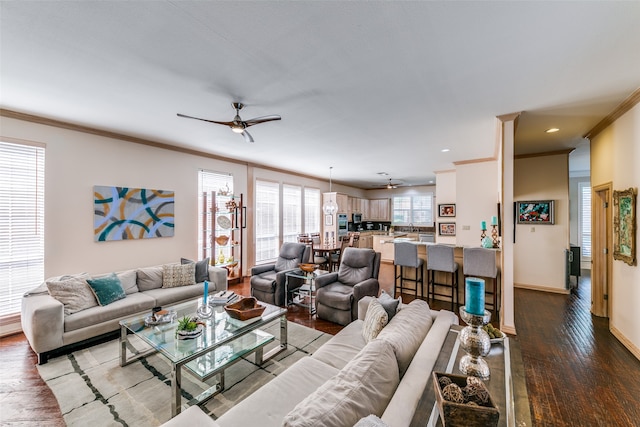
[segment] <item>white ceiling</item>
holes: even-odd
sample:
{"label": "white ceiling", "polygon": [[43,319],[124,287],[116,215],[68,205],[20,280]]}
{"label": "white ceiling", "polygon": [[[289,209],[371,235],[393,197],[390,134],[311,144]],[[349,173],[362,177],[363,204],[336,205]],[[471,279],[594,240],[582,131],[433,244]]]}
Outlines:
{"label": "white ceiling", "polygon": [[[496,116],[523,111],[516,136],[516,153],[553,151],[583,144],[582,136],[640,85],[640,2],[532,2],[258,1],[96,1],[0,2],[0,107],[108,130],[311,175],[326,179],[331,165],[334,180],[366,188],[389,180],[376,174],[383,171],[406,184],[424,184],[435,177],[434,171],[452,169],[454,162],[495,156]],[[176,117],[176,112],[224,122],[233,119],[232,101],[244,102],[243,119],[279,113],[283,120],[258,125],[249,129],[256,142],[250,145],[227,127]],[[554,135],[545,134],[543,130],[554,125],[562,130]]]}

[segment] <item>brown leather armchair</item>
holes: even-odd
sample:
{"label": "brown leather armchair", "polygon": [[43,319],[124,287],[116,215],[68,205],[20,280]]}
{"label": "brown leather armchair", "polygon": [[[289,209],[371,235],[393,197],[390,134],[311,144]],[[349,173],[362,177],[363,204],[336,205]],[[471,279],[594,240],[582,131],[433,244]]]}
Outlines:
{"label": "brown leather armchair", "polygon": [[319,318],[343,325],[347,325],[357,318],[357,306],[360,299],[365,296],[377,296],[379,291],[378,275],[380,266],[380,253],[367,248],[357,248],[347,247],[343,253],[338,271],[318,276],[315,281],[316,289],[316,306],[318,319]]}
{"label": "brown leather armchair", "polygon": [[[300,243],[286,242],[281,246],[279,257],[275,263],[265,264],[252,267],[250,281],[251,295],[261,301],[271,304],[281,306],[285,306],[285,275],[287,272],[297,268],[299,264],[308,262],[310,255],[310,249],[307,245]],[[297,287],[301,284],[297,282]]]}

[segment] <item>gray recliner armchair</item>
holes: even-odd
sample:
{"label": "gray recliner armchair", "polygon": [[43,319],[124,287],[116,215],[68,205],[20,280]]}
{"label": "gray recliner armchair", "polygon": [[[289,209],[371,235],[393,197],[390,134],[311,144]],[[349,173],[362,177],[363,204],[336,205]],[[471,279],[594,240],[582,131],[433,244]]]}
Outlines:
{"label": "gray recliner armchair", "polygon": [[[250,281],[251,295],[261,301],[271,304],[281,306],[285,306],[285,273],[298,267],[298,264],[308,262],[310,254],[310,249],[307,245],[300,243],[285,242],[282,246],[277,261],[273,263],[255,266],[251,268],[251,276]],[[298,287],[301,284],[296,282]]]}
{"label": "gray recliner armchair", "polygon": [[347,247],[344,252],[337,272],[322,275],[317,277],[315,283],[317,292],[316,301],[317,317],[323,319],[343,325],[347,325],[357,318],[357,311],[358,301],[365,296],[377,296],[379,291],[378,275],[380,266],[380,253],[367,248],[357,248]]}

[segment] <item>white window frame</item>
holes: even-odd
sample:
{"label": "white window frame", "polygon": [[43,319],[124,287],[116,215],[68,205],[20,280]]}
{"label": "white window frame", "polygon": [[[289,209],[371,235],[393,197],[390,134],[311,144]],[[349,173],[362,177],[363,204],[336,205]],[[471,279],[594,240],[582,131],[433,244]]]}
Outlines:
{"label": "white window frame", "polygon": [[261,179],[255,179],[255,213],[254,217],[255,243],[255,257],[256,263],[268,262],[277,258],[281,244],[281,225],[280,212],[281,198],[280,183]]}
{"label": "white window frame", "polygon": [[592,220],[591,211],[592,207],[591,203],[592,199],[592,192],[590,182],[585,181],[583,182],[578,182],[578,241],[581,248],[581,255],[582,261],[590,261],[592,253]]}

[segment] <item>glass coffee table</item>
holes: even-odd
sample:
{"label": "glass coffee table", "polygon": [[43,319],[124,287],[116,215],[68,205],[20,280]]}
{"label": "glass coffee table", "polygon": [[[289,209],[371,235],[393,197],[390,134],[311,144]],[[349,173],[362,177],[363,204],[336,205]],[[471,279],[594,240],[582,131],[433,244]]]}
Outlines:
{"label": "glass coffee table", "polygon": [[[287,328],[286,309],[261,302],[266,308],[262,316],[242,321],[231,318],[224,309],[223,305],[213,305],[213,315],[208,319],[202,319],[205,325],[200,336],[188,339],[178,339],[176,332],[178,321],[174,320],[170,323],[147,325],[145,321],[151,313],[131,317],[120,321],[120,365],[124,366],[150,354],[159,353],[169,360],[172,367],[171,378],[171,411],[172,417],[180,413],[182,405],[182,373],[183,367],[201,381],[206,381],[215,375],[219,376],[217,383],[194,398],[189,404],[201,404],[213,397],[224,389],[224,370],[251,353],[255,353],[256,364],[261,364],[287,348]],[[196,300],[163,308],[175,312],[178,320],[184,316],[194,316],[198,307],[202,302],[202,298]],[[262,348],[276,338],[260,329],[277,320],[280,322],[280,345],[264,354]],[[134,335],[148,346],[144,351],[137,349],[131,339]],[[127,358],[128,353],[133,357]]]}

